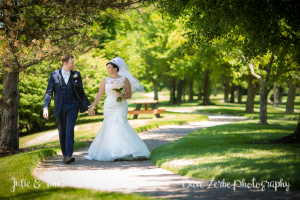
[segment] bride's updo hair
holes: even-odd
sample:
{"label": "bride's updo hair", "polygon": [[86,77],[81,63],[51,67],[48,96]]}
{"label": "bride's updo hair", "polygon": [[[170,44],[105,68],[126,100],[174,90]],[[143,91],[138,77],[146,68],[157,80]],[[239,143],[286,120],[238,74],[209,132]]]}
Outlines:
{"label": "bride's updo hair", "polygon": [[106,64],[106,67],[109,63],[110,64],[114,67],[112,68],[117,68],[117,72],[119,72],[119,67],[115,64],[111,62],[110,62]]}

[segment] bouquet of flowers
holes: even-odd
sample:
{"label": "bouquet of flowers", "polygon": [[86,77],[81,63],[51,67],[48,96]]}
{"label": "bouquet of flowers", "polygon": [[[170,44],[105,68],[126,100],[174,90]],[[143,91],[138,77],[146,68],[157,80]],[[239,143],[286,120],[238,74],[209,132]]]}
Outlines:
{"label": "bouquet of flowers", "polygon": [[[125,86],[125,84],[119,81],[115,81],[117,82],[113,83],[112,90],[115,90],[117,92],[121,92],[122,90]],[[122,100],[121,96],[120,98],[119,96],[116,101],[117,102],[121,102]]]}

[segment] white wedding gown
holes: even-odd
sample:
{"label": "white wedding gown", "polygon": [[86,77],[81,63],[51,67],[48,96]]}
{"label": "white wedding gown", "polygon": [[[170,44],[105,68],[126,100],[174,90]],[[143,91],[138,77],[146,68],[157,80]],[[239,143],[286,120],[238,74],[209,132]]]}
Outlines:
{"label": "white wedding gown", "polygon": [[[117,81],[122,81],[124,84],[124,76],[117,79],[112,79],[106,76],[105,94],[106,92],[107,97],[105,100],[103,109],[104,115],[104,120],[100,129],[97,135],[93,141],[88,151],[88,155],[83,157],[88,160],[109,161],[114,161],[115,159],[126,160],[149,159],[151,154],[145,144],[130,125],[127,119],[128,109],[128,105],[126,100],[122,100],[122,102],[116,102],[117,98],[117,94],[116,91],[112,90],[112,84]],[[125,88],[121,92],[123,95],[125,92]]]}

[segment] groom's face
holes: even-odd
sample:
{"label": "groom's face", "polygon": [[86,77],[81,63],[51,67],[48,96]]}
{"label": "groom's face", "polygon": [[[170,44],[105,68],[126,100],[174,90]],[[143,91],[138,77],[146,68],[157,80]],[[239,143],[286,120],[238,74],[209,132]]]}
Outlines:
{"label": "groom's face", "polygon": [[69,61],[64,63],[65,67],[68,71],[70,70],[74,70],[75,65],[74,60],[73,58],[70,58]]}

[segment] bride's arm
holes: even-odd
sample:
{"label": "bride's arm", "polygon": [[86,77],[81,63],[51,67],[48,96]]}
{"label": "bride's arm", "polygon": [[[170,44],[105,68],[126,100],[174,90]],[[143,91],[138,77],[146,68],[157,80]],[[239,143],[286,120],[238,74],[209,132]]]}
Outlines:
{"label": "bride's arm", "polygon": [[132,97],[131,87],[130,83],[127,78],[124,79],[125,87],[125,94],[121,94],[122,99],[128,99]]}
{"label": "bride's arm", "polygon": [[90,109],[90,110],[94,110],[94,109],[101,99],[105,90],[106,78],[104,78],[101,82],[98,92],[94,101]]}

